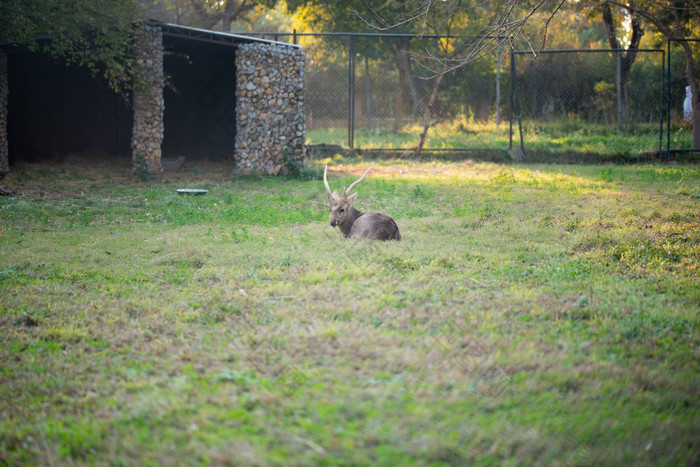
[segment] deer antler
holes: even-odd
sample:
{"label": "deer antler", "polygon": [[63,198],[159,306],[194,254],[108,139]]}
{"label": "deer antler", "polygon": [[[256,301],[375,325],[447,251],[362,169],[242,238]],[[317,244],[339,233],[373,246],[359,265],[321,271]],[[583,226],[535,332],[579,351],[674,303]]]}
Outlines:
{"label": "deer antler", "polygon": [[327,179],[327,165],[326,163],[324,170],[324,179],[323,177],[324,182],[328,197],[331,198],[332,194]]}
{"label": "deer antler", "polygon": [[360,183],[364,179],[371,169],[371,167],[369,167],[365,172],[361,178],[354,182],[346,189],[344,189],[343,194],[343,198],[347,198],[348,195],[354,187]]}

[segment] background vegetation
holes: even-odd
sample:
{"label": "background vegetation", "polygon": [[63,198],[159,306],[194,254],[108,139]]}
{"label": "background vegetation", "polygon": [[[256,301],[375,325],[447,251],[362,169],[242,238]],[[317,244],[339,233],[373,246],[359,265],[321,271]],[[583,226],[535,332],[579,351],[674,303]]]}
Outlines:
{"label": "background vegetation", "polygon": [[[166,183],[133,180],[127,162],[83,165],[77,159],[60,164],[23,165],[8,176],[18,195],[0,199],[0,459],[7,464],[134,464],[229,463],[237,465],[420,464],[695,464],[700,460],[699,349],[700,172],[695,166],[620,166],[498,165],[491,163],[341,160],[330,161],[332,187],[346,185],[371,164],[375,169],[359,188],[359,208],[389,212],[401,226],[402,242],[376,243],[345,239],[329,225],[321,180],[229,179],[226,165],[189,164]],[[208,188],[207,196],[191,197],[175,194],[178,187]],[[304,173],[313,178],[319,165]]]}
{"label": "background vegetation", "polygon": [[[113,2],[75,2],[60,5],[42,0],[21,1],[11,0],[0,5],[0,42],[9,42],[54,55],[60,60],[85,66],[126,97],[134,75],[139,76],[132,60],[134,25],[149,18],[191,26],[242,33],[261,32],[379,32],[452,35],[448,41],[425,38],[355,38],[355,126],[358,131],[386,133],[387,145],[417,146],[422,125],[464,125],[470,133],[482,132],[483,125],[506,120],[510,114],[510,65],[507,54],[509,43],[497,48],[493,41],[472,61],[445,74],[426,121],[426,110],[437,81],[433,79],[442,69],[436,58],[461,61],[477,39],[490,30],[493,10],[485,3],[460,0],[456,12],[442,2],[431,2],[430,15],[418,21],[407,20],[419,11],[420,2],[351,0],[338,9],[336,1],[323,0],[249,1],[169,0]],[[549,124],[617,126],[616,62],[611,54],[567,54],[517,58],[518,93],[529,136]],[[600,49],[613,47],[666,48],[667,26],[673,30],[672,37],[698,37],[698,30],[691,14],[697,7],[693,1],[676,10],[651,2],[634,2],[634,11],[615,2],[585,1],[566,2],[547,25],[546,49]],[[348,37],[299,38],[306,51],[307,124],[312,133],[312,142],[336,144],[335,137],[323,138],[323,134],[347,131],[348,85]],[[639,128],[660,122],[661,54],[645,53],[624,53],[630,72],[624,72],[629,108],[625,110],[621,132],[627,138],[639,136]],[[687,53],[678,41],[671,48],[672,62],[670,86],[673,148],[692,148],[691,124],[682,120],[686,85]],[[542,39],[542,26],[552,10],[547,7],[534,15],[513,42],[514,48],[528,50]],[[444,130],[433,147],[473,147],[475,142],[456,137],[447,142]],[[519,18],[529,11],[525,2],[514,1],[513,18]],[[691,65],[698,69],[697,54],[700,43],[690,41]],[[500,98],[496,94],[499,51],[501,56]],[[653,152],[659,147],[653,141],[638,152]],[[682,11],[678,28],[669,11]],[[642,140],[627,147],[638,149]],[[494,1],[497,12],[505,7]],[[605,11],[610,11],[610,18],[604,22]],[[487,137],[482,147],[491,148]],[[358,142],[366,140],[358,133]]]}

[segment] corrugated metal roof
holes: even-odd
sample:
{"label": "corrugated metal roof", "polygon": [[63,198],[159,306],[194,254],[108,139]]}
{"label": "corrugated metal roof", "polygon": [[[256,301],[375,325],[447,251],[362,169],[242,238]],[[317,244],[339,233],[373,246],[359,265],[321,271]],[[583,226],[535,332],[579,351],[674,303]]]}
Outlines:
{"label": "corrugated metal roof", "polygon": [[243,43],[263,43],[280,45],[293,48],[300,48],[299,44],[292,44],[284,42],[274,41],[253,37],[229,33],[208,30],[150,20],[148,24],[161,27],[164,36],[180,38],[196,41],[205,42],[233,46]]}

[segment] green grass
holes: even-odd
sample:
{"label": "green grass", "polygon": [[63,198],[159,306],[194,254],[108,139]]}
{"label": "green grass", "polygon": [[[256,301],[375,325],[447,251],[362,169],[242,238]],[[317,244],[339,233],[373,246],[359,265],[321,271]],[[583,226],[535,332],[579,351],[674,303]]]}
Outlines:
{"label": "green grass", "polygon": [[[657,152],[659,148],[659,123],[627,125],[621,133],[617,131],[616,126],[575,122],[546,122],[525,120],[523,126],[525,151],[532,155],[584,154],[590,156],[612,156],[626,158]],[[495,122],[481,123],[459,116],[454,121],[438,123],[429,129],[425,147],[431,149],[465,148],[475,150],[503,150],[509,147],[509,124],[505,120],[497,130]],[[407,125],[397,132],[389,128],[375,128],[369,131],[365,126],[355,127],[354,147],[365,149],[388,148],[412,148],[417,145],[422,125]],[[347,146],[347,127],[314,128],[307,133],[309,144],[329,144]],[[673,128],[671,148],[692,148],[692,135],[689,129]],[[520,145],[517,123],[514,128],[514,146]],[[664,132],[662,149],[666,150],[666,136]]]}
{"label": "green grass", "polygon": [[[370,163],[375,169],[359,187],[359,208],[389,212],[401,227],[402,242],[377,243],[345,239],[328,224],[325,192],[321,180],[254,178],[229,179],[230,166],[190,167],[167,183],[134,181],[128,174],[128,160],[94,168],[85,163],[20,165],[2,182],[20,194],[0,200],[0,462],[10,464],[432,465],[507,464],[570,465],[694,465],[700,461],[700,276],[700,170],[697,166],[649,165],[622,166],[506,165],[465,162],[364,161],[347,159],[331,167],[331,187],[347,186]],[[208,188],[206,197],[178,196],[174,189],[182,187]]]}

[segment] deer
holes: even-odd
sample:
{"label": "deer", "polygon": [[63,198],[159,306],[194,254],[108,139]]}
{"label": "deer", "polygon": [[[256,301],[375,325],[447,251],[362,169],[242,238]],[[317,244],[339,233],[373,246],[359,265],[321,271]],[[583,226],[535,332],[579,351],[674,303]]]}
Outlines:
{"label": "deer", "polygon": [[399,229],[393,218],[387,214],[376,212],[362,212],[353,207],[357,197],[357,192],[349,194],[359,183],[363,181],[371,169],[369,166],[361,178],[351,184],[348,188],[343,190],[342,196],[335,192],[331,192],[327,179],[327,163],[324,170],[324,183],[328,197],[330,216],[330,226],[339,228],[345,238],[365,238],[373,240],[401,240]]}

